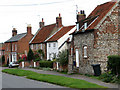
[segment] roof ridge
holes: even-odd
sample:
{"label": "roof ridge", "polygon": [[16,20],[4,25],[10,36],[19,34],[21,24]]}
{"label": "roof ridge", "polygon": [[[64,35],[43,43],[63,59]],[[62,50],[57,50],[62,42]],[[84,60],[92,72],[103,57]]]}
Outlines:
{"label": "roof ridge", "polygon": [[54,24],[50,24],[43,27],[46,27],[51,25],[55,25],[57,23],[52,23]]}

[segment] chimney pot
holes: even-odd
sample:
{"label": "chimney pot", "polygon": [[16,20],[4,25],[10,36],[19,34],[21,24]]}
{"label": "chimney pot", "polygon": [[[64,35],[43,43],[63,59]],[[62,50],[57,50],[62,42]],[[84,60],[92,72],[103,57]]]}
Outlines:
{"label": "chimney pot", "polygon": [[44,19],[42,17],[42,22],[44,22]]}
{"label": "chimney pot", "polygon": [[42,22],[39,22],[39,26],[40,28],[44,27],[44,19],[42,17]]}
{"label": "chimney pot", "polygon": [[61,17],[61,14],[59,12],[59,17]]}
{"label": "chimney pot", "polygon": [[12,36],[13,36],[17,35],[17,31],[16,28],[13,28],[12,32]]}
{"label": "chimney pot", "polygon": [[59,17],[56,17],[56,23],[57,27],[62,27],[62,18],[60,13],[59,12]]}
{"label": "chimney pot", "polygon": [[83,13],[81,9],[80,12],[81,15]]}
{"label": "chimney pot", "polygon": [[27,28],[27,34],[31,34],[31,28],[32,28],[30,23],[29,25],[28,23]]}

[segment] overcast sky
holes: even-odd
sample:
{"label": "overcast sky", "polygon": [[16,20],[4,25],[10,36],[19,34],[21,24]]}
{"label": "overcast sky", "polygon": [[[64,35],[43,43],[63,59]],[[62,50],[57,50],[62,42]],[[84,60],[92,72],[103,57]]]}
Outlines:
{"label": "overcast sky", "polygon": [[111,0],[0,0],[0,42],[3,42],[9,39],[12,35],[12,29],[13,27],[17,29],[18,33],[25,33],[26,31],[27,24],[31,24],[32,28],[32,33],[35,34],[39,27],[39,23],[41,20],[41,18],[44,18],[45,24],[46,25],[51,24],[56,22],[56,18],[61,12],[62,20],[64,26],[71,25],[75,24],[76,20],[76,5],[78,5],[78,10],[85,10],[86,15],[88,16],[94,8],[98,5],[106,2]]}

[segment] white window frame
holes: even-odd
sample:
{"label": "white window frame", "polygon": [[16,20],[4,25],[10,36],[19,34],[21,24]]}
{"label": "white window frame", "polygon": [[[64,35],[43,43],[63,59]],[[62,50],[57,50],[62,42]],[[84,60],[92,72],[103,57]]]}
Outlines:
{"label": "white window frame", "polygon": [[51,47],[51,43],[49,43],[49,47]]}
{"label": "white window frame", "polygon": [[14,51],[14,44],[12,44],[12,51]]}
{"label": "white window frame", "polygon": [[79,23],[76,24],[77,30],[78,32],[79,30]]}
{"label": "white window frame", "polygon": [[42,44],[40,44],[40,48],[42,49]]}
{"label": "white window frame", "polygon": [[79,67],[79,52],[77,48],[76,51],[76,67]]}
{"label": "white window frame", "polygon": [[86,31],[87,27],[87,22],[85,22],[84,24],[84,28]]}
{"label": "white window frame", "polygon": [[87,55],[87,46],[84,46],[83,49],[84,53],[82,54],[84,54],[84,58],[85,58],[89,57]]}
{"label": "white window frame", "polygon": [[56,47],[56,43],[53,43],[53,47]]}
{"label": "white window frame", "polygon": [[33,44],[31,44],[31,49],[33,49]]}
{"label": "white window frame", "polygon": [[17,44],[15,44],[15,51],[17,51]]}
{"label": "white window frame", "polygon": [[38,50],[38,44],[36,44],[36,50]]}

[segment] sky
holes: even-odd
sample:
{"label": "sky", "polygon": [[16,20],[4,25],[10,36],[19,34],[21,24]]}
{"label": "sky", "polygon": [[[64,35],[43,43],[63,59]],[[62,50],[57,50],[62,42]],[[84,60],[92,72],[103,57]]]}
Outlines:
{"label": "sky", "polygon": [[61,12],[62,22],[64,26],[72,25],[75,25],[76,19],[76,10],[80,11],[81,10],[85,10],[86,16],[87,16],[94,10],[97,5],[104,3],[111,0],[0,0],[0,43],[4,42],[10,38],[12,37],[12,29],[15,28],[17,29],[18,34],[23,33],[24,33],[28,30],[26,30],[27,24],[31,24],[32,28],[32,32],[34,35],[37,31],[39,27],[39,22],[40,22],[43,17],[44,19],[45,25],[48,25],[56,22],[56,18]]}

